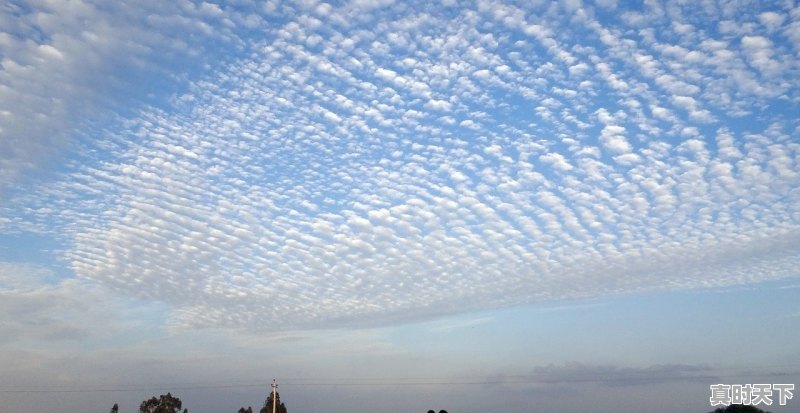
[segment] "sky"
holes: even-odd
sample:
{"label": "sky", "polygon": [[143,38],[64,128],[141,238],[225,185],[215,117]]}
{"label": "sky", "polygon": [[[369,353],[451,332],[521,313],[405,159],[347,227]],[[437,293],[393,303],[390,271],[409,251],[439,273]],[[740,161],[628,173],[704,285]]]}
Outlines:
{"label": "sky", "polygon": [[[526,412],[711,411],[709,384],[800,383],[800,4],[796,1],[499,1],[302,0],[297,2],[233,0],[221,3],[182,1],[11,0],[0,7],[0,404],[8,413],[104,411],[119,402],[121,412],[136,412],[140,401],[170,391],[193,413],[234,412],[243,406],[261,407],[274,377],[289,412]],[[759,406],[777,413],[798,411],[800,395],[785,406]]]}

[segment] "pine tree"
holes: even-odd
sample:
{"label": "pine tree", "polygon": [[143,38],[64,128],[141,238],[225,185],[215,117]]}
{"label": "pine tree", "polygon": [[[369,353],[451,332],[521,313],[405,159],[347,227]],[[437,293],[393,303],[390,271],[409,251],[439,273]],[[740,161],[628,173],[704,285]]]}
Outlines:
{"label": "pine tree", "polygon": [[[270,392],[263,406],[259,413],[273,413],[273,394],[274,393]],[[275,413],[287,413],[287,410],[284,404],[280,401],[280,397],[279,393],[275,392],[277,401],[277,408],[275,409]]]}

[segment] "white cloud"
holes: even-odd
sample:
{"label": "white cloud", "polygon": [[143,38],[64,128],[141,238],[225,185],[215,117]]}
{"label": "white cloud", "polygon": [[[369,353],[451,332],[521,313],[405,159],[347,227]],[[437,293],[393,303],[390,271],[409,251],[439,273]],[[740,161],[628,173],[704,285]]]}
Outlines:
{"label": "white cloud", "polygon": [[762,36],[744,36],[741,41],[744,50],[749,59],[749,63],[756,67],[766,75],[772,75],[778,73],[781,69],[780,63],[772,59],[773,53],[773,43],[768,39]]}
{"label": "white cloud", "polygon": [[350,5],[357,9],[363,10],[367,10],[386,7],[392,5],[394,2],[394,0],[352,0]]}
{"label": "white cloud", "polygon": [[595,0],[596,4],[603,8],[610,9],[614,9],[617,7],[618,1],[616,0]]}
{"label": "white cloud", "polygon": [[616,125],[608,125],[603,128],[600,139],[603,147],[615,154],[631,152],[632,147],[624,135],[626,130],[624,127]]}
{"label": "white cloud", "polygon": [[129,329],[140,328],[145,319],[136,320],[144,315],[160,314],[163,310],[157,306],[149,308],[141,303],[134,310],[130,309],[131,299],[116,295],[113,291],[100,286],[72,279],[60,279],[49,269],[36,264],[24,263],[0,262],[0,323],[6,333],[0,342],[11,342],[22,345],[36,343],[37,347],[63,345],[67,342],[79,347],[82,341],[89,339],[106,339]]}
{"label": "white cloud", "polygon": [[[0,126],[0,139],[5,143],[0,150],[0,191],[8,189],[23,174],[30,173],[49,159],[58,159],[60,153],[75,143],[69,131],[81,127],[80,118],[100,123],[110,115],[105,108],[113,109],[139,104],[151,94],[164,93],[141,78],[154,80],[163,76],[161,72],[168,67],[188,71],[193,63],[204,63],[197,53],[213,46],[202,46],[203,39],[225,42],[235,38],[230,29],[223,28],[213,29],[203,20],[211,14],[218,18],[223,15],[218,6],[204,2],[198,10],[180,8],[176,5],[157,2],[137,2],[134,8],[124,4],[110,4],[89,0],[80,0],[66,3],[33,1],[11,4],[0,10],[0,21],[5,23],[0,34],[0,48],[3,56],[0,68]],[[179,40],[170,35],[177,32],[191,35]],[[118,95],[125,95],[127,102],[118,102]],[[242,17],[232,13],[228,18],[238,20]],[[157,16],[176,16],[171,19]]]}
{"label": "white cloud", "polygon": [[771,31],[773,31],[780,27],[786,19],[786,16],[782,14],[770,11],[764,12],[758,15],[759,21]]}
{"label": "white cloud", "polygon": [[451,103],[445,100],[430,99],[425,105],[425,108],[434,110],[441,111],[449,112],[452,107]]}
{"label": "white cloud", "polygon": [[[288,329],[382,324],[537,301],[663,289],[685,289],[748,283],[796,275],[799,212],[796,125],[773,109],[795,103],[798,85],[789,73],[773,72],[772,62],[790,62],[773,35],[759,30],[741,37],[741,47],[685,25],[675,26],[653,11],[636,19],[634,30],[622,20],[597,21],[580,3],[571,4],[569,20],[558,7],[527,9],[487,2],[433,12],[397,3],[391,19],[380,4],[356,1],[349,7],[326,7],[310,2],[276,20],[255,38],[230,41],[243,51],[165,105],[126,112],[121,120],[100,130],[82,131],[88,136],[50,180],[15,192],[0,212],[4,229],[26,231],[35,227],[66,245],[58,254],[84,284],[166,304],[172,330],[217,327]],[[73,58],[59,42],[41,42],[22,56],[36,63]],[[209,4],[197,8],[217,20],[236,19],[235,12]],[[4,65],[21,83],[29,74],[21,63]],[[202,18],[186,23],[203,32]],[[206,27],[213,32],[227,26],[223,22]],[[712,122],[748,127],[718,128]],[[179,24],[179,17],[158,24]]]}
{"label": "white cloud", "polygon": [[545,163],[552,165],[552,167],[560,171],[568,171],[573,169],[573,167],[561,154],[555,153],[549,153],[539,157],[539,160]]}

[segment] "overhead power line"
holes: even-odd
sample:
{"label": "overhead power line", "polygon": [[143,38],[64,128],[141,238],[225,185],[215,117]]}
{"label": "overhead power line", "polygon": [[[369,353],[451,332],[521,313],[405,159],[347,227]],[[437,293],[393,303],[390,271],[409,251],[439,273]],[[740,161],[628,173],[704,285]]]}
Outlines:
{"label": "overhead power line", "polygon": [[[398,377],[318,378],[290,378],[282,380],[281,385],[292,388],[301,387],[376,387],[399,386],[448,386],[471,385],[558,384],[585,383],[630,383],[672,381],[716,380],[727,371],[737,371],[743,374],[766,374],[776,377],[800,375],[798,371],[785,371],[761,373],[755,371],[792,367],[799,367],[794,365],[762,366],[756,368],[717,368],[699,369],[691,373],[677,371],[670,374],[659,374],[655,371],[650,377],[646,371],[627,372],[623,370],[605,372],[592,370],[580,378],[556,374],[551,376],[546,373],[527,375],[442,377]],[[230,380],[214,382],[185,382],[142,384],[124,384],[108,385],[96,384],[78,385],[74,384],[56,385],[0,385],[0,394],[19,393],[88,393],[121,392],[165,391],[269,387],[273,383],[266,380]]]}

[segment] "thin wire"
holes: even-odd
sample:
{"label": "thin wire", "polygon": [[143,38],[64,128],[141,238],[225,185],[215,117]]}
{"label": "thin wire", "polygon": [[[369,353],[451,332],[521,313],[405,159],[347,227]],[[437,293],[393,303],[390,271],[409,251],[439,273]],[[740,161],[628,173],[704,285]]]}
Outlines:
{"label": "thin wire", "polygon": [[[673,375],[671,376],[648,377],[574,378],[565,379],[551,378],[534,378],[514,379],[504,378],[476,380],[460,380],[446,381],[442,380],[418,381],[390,381],[368,382],[316,382],[300,383],[288,381],[281,382],[281,386],[298,387],[355,387],[442,386],[481,385],[548,384],[592,383],[594,382],[625,383],[654,382],[676,380],[690,381],[718,379],[716,375]],[[26,394],[37,393],[91,393],[124,392],[159,391],[167,389],[171,391],[190,390],[223,389],[268,387],[267,381],[258,383],[179,386],[118,387],[100,388],[68,389],[12,389],[0,390],[0,393],[22,393]]]}
{"label": "thin wire", "polygon": [[[616,377],[550,378],[533,375],[509,375],[493,377],[468,376],[439,378],[423,377],[407,377],[379,378],[371,377],[349,378],[289,378],[282,380],[281,385],[293,387],[361,387],[398,386],[430,386],[516,384],[542,384],[612,382],[620,383],[653,382],[671,380],[713,380],[719,378],[710,372],[737,370],[751,372],[755,370],[764,370],[779,367],[798,367],[791,365],[761,366],[752,368],[728,367],[700,369],[696,375],[684,375],[678,374],[649,377]],[[233,380],[224,382],[193,382],[150,384],[121,384],[111,387],[96,384],[76,385],[0,385],[0,394],[21,393],[89,393],[112,392],[134,392],[145,391],[223,389],[265,387],[269,385],[268,381]],[[798,372],[784,372],[769,373],[771,376],[780,377],[798,374]]]}

